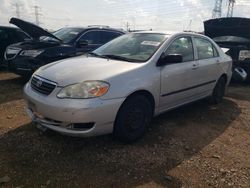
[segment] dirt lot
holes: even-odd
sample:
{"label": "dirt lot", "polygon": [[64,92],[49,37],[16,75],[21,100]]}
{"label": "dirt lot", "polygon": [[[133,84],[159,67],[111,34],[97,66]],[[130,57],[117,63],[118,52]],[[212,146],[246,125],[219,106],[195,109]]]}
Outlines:
{"label": "dirt lot", "polygon": [[133,145],[125,145],[113,140],[110,135],[93,138],[84,139],[64,137],[55,133],[43,134],[36,129],[31,123],[25,112],[25,106],[22,96],[22,88],[25,83],[20,77],[4,72],[0,72],[0,182],[5,179],[6,183],[0,183],[0,187],[110,187],[250,187],[250,86],[235,85],[230,87],[227,96],[221,105],[215,106],[208,105],[206,100],[198,102],[165,114],[155,118],[145,137]]}

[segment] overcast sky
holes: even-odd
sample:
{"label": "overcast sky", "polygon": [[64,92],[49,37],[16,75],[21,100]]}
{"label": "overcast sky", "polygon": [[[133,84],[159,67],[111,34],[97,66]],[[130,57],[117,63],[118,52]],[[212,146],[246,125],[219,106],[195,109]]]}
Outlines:
{"label": "overcast sky", "polygon": [[[39,18],[42,27],[55,30],[67,26],[104,25],[109,25],[114,27],[125,28],[128,22],[130,29],[141,29],[166,30],[178,31],[191,29],[197,31],[203,31],[203,21],[211,18],[213,7],[214,9],[215,0],[87,0],[16,0],[0,0],[0,25],[9,25],[8,22],[10,18],[16,16],[16,9],[14,5],[17,2],[20,6],[20,17],[25,20],[35,22],[34,7],[36,5],[40,7],[39,11],[41,14]],[[236,3],[234,11],[234,16],[241,17],[250,17],[250,0],[236,0]],[[227,6],[228,0],[223,0],[223,11],[222,15],[225,16],[227,11]]]}

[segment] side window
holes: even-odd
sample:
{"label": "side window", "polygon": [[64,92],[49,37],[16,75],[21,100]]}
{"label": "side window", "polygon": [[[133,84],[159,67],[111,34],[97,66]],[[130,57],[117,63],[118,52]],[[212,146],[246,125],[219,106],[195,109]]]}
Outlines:
{"label": "side window", "polygon": [[216,48],[213,46],[214,57],[219,57],[219,54]]}
{"label": "side window", "polygon": [[120,33],[109,31],[101,31],[101,44],[104,44],[108,42],[121,35]]}
{"label": "side window", "polygon": [[[195,37],[195,43],[197,48],[198,56],[199,59],[206,59],[216,57],[215,50],[212,43],[205,39],[201,38],[199,38]],[[217,51],[217,55],[218,57],[218,53]]]}
{"label": "side window", "polygon": [[80,41],[84,41],[84,40],[88,41],[88,44],[101,44],[100,35],[100,31],[90,31],[86,33],[80,38]]}
{"label": "side window", "polygon": [[179,54],[183,56],[183,62],[191,61],[194,60],[194,56],[193,49],[192,41],[190,37],[183,37],[176,39],[168,48],[165,53],[167,54],[165,55],[175,54]]}

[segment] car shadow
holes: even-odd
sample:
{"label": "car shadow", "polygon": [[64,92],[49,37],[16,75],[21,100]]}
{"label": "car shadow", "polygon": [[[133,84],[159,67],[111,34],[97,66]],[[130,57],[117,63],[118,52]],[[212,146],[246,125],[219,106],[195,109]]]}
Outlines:
{"label": "car shadow", "polygon": [[238,117],[241,111],[233,100],[225,99],[222,104],[215,106],[209,106],[206,100],[200,101],[175,110],[162,114],[154,119],[145,137],[133,144],[127,145],[114,140],[111,135],[88,138],[73,138],[64,136],[51,132],[45,134],[38,131],[35,127],[30,124],[24,125],[14,130],[8,132],[0,136],[0,177],[7,174],[12,180],[9,184],[16,186],[23,185],[27,187],[39,187],[49,182],[49,187],[134,187],[146,184],[167,187],[181,187],[182,183],[179,179],[169,176],[168,172],[200,151],[223,133],[230,125],[233,120]]}
{"label": "car shadow", "polygon": [[250,101],[250,84],[242,84],[244,83],[239,84],[233,83],[235,84],[231,84],[228,90],[227,96],[232,98],[235,99],[239,100]]}
{"label": "car shadow", "polygon": [[10,102],[10,101],[22,99],[23,93],[22,94],[22,89],[25,84],[25,83],[29,80],[24,78],[13,74],[5,72],[3,72],[0,77],[0,104],[3,103]]}

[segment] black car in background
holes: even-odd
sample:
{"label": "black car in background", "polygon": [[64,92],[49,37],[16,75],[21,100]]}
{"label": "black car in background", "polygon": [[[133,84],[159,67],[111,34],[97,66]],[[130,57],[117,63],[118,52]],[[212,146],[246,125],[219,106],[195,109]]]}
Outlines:
{"label": "black car in background", "polygon": [[230,56],[233,60],[233,72],[232,81],[244,81],[250,83],[250,18],[231,17],[229,18],[223,18],[211,19],[204,22],[205,31],[205,35],[206,35],[213,39],[221,48],[225,50],[226,54]]}
{"label": "black car in background", "polygon": [[57,31],[52,34],[37,26],[33,24],[16,18],[11,18],[10,23],[14,24],[27,33],[32,37],[32,40],[18,43],[10,45],[6,50],[5,56],[8,64],[9,70],[17,74],[24,76],[30,76],[35,70],[44,65],[55,61],[79,55],[90,52],[113,39],[125,33],[125,32],[120,30],[111,28],[107,26],[90,26],[82,28],[78,27],[69,27],[63,28]]}
{"label": "black car in background", "polygon": [[5,26],[0,26],[0,66],[3,65],[4,58],[4,54],[7,47],[8,46],[11,44],[19,42],[24,41],[27,39],[31,39],[30,38],[28,35],[18,28],[11,27]]}

